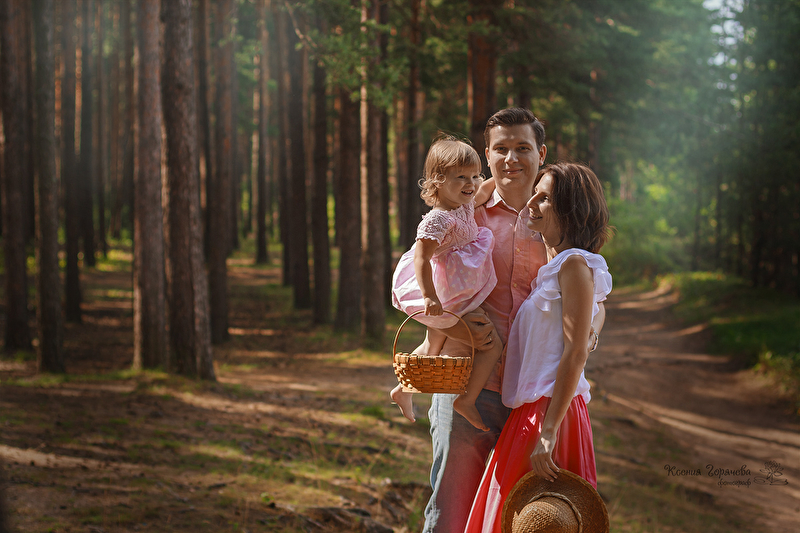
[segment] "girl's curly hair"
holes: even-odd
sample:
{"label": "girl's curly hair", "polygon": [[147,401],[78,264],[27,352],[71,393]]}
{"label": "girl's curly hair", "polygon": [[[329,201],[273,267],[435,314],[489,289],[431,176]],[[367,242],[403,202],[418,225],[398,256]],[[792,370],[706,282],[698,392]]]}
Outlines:
{"label": "girl's curly hair", "polygon": [[454,167],[474,167],[481,168],[481,161],[476,150],[466,142],[448,134],[439,134],[430,146],[425,162],[423,178],[418,182],[422,190],[420,196],[428,206],[434,206],[438,198],[438,188],[445,180],[445,170]]}

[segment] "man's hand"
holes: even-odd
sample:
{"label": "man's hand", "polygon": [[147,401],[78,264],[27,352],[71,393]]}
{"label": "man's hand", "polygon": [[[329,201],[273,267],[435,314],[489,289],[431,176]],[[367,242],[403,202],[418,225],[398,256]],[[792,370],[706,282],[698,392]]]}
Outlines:
{"label": "man's hand", "polygon": [[[460,320],[456,325],[442,331],[449,337],[471,347],[473,341],[476,350],[485,350],[491,347],[495,341],[495,335],[492,334],[494,327],[487,314],[480,307],[475,310],[466,314],[460,318],[469,326],[469,333]],[[470,339],[470,332],[472,336]]]}

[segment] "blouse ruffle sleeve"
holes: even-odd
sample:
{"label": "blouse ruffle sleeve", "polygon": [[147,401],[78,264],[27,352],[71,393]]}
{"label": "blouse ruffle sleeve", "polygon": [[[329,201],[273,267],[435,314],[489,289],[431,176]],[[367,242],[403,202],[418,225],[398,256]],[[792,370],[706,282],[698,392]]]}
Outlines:
{"label": "blouse ruffle sleeve", "polygon": [[605,259],[600,255],[577,249],[570,249],[560,254],[549,263],[541,268],[535,281],[537,290],[532,293],[531,297],[538,308],[545,312],[550,311],[552,302],[561,298],[560,286],[558,280],[558,275],[565,260],[572,255],[581,255],[586,260],[587,264],[593,271],[594,283],[594,290],[593,317],[599,310],[598,303],[606,299],[612,288],[612,279]]}
{"label": "blouse ruffle sleeve", "polygon": [[417,229],[416,239],[428,239],[433,240],[441,245],[442,241],[452,226],[452,221],[445,211],[433,210],[425,214]]}

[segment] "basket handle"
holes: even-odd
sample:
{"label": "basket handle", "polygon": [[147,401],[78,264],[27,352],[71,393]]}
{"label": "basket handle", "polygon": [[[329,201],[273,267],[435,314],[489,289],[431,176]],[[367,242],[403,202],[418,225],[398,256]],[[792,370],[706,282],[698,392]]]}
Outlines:
{"label": "basket handle", "polygon": [[[406,318],[399,327],[396,333],[393,344],[392,353],[393,355],[397,353],[396,351],[396,347],[399,337],[401,331],[408,321],[412,319],[415,316],[421,313],[424,313],[424,310],[420,310],[413,313]],[[467,323],[459,316],[452,312],[447,310],[443,310],[444,312],[455,316],[458,320],[462,322],[467,329],[470,338],[472,350],[472,354],[473,360],[475,353],[475,343],[470,329]]]}

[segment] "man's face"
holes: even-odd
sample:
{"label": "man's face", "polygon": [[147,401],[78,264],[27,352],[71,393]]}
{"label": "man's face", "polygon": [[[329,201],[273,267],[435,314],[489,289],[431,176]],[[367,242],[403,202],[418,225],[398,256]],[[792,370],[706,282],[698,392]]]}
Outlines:
{"label": "man's face", "polygon": [[486,156],[492,175],[500,188],[518,187],[527,188],[529,193],[539,168],[544,160],[546,153],[546,146],[537,147],[533,127],[527,123],[509,126],[503,125],[493,127],[489,132],[489,145],[486,149]]}

